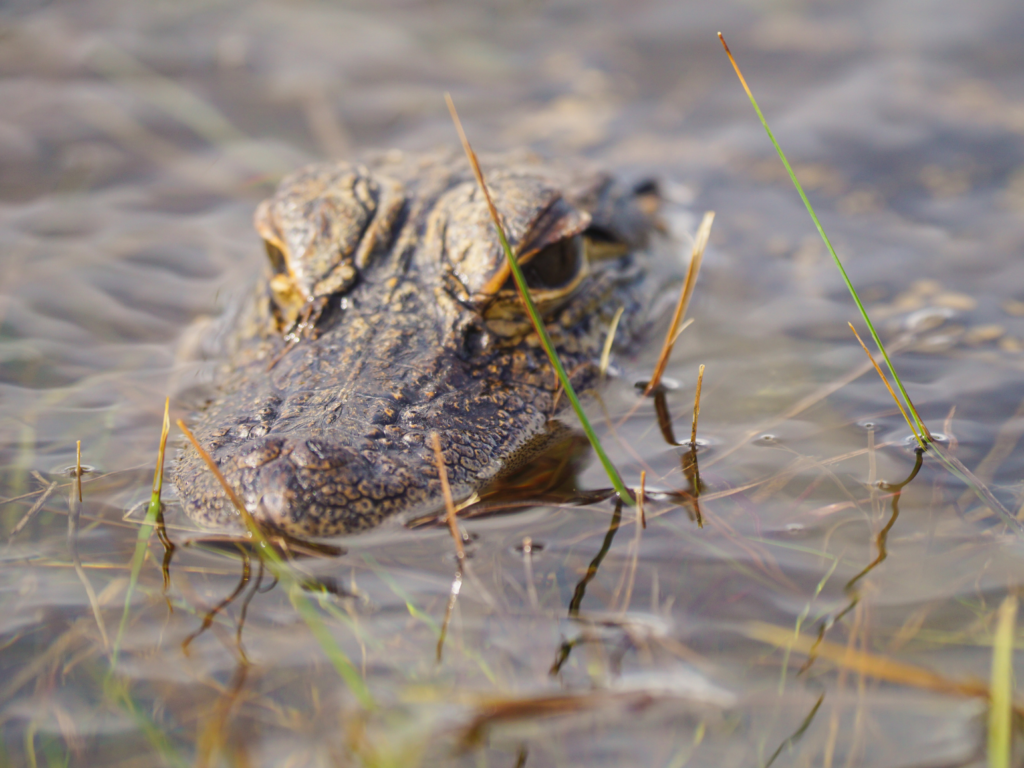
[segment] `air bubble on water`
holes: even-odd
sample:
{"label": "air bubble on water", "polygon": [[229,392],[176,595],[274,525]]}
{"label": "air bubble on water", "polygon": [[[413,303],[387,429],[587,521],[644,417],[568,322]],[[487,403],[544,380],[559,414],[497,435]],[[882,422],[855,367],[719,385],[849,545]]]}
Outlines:
{"label": "air bubble on water", "polygon": [[[931,434],[933,442],[943,445],[948,445],[949,441],[949,437],[944,433],[932,431]],[[903,442],[905,446],[912,448],[918,448],[919,444],[917,438],[912,434],[905,436]]]}
{"label": "air bubble on water", "polygon": [[527,542],[521,542],[513,547],[514,551],[520,555],[529,554],[534,555],[544,550],[545,546],[543,542],[530,540],[527,548]]}
{"label": "air bubble on water", "polygon": [[[64,476],[72,478],[76,477],[77,468],[76,464],[62,468],[55,473]],[[83,476],[96,473],[98,471],[94,466],[83,464],[81,466],[81,472]]]}

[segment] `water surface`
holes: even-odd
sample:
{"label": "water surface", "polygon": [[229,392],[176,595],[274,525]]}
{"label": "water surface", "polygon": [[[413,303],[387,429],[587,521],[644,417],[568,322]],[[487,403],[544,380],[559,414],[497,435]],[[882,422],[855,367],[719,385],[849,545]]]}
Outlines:
{"label": "water surface", "polygon": [[[388,2],[40,3],[24,0],[0,10],[0,489],[3,536],[37,510],[0,554],[0,763],[15,765],[655,765],[983,765],[986,706],[984,700],[867,675],[784,644],[797,636],[931,670],[953,681],[988,678],[996,607],[1022,584],[1021,531],[1024,391],[1024,8],[1014,2],[690,3],[666,2]],[[335,592],[310,591],[322,621],[377,705],[367,710],[278,585],[253,561],[241,594],[183,649],[210,611],[239,586],[245,564],[237,548],[209,548],[169,498],[167,531],[176,548],[165,590],[156,538],[131,601],[115,670],[110,672],[136,537],[151,481],[164,396],[172,396],[172,416],[187,417],[208,391],[214,362],[204,357],[202,325],[234,302],[263,259],[250,214],[283,174],[303,163],[381,147],[423,149],[456,144],[441,94],[450,90],[478,150],[528,147],[555,157],[587,156],[629,179],[659,178],[680,265],[701,212],[718,213],[687,330],[673,355],[667,401],[677,438],[687,439],[697,365],[706,364],[700,422],[699,485],[684,447],[667,444],[648,400],[611,434],[600,406],[590,406],[620,472],[635,487],[646,470],[647,529],[609,500],[584,507],[543,506],[465,523],[471,555],[438,661],[437,645],[457,568],[444,529],[389,529],[334,542],[345,554],[303,561],[302,568]],[[930,454],[896,503],[893,489],[915,465],[908,429],[845,325],[858,315],[714,38],[724,31],[873,315],[923,418],[995,497],[984,502]],[[616,376],[602,396],[613,425],[633,410],[660,346],[658,338],[616,356]],[[80,575],[68,545],[69,473],[79,439],[88,466],[76,542]],[[608,485],[592,459],[575,481],[584,490]],[[675,493],[699,488],[702,526]]]}

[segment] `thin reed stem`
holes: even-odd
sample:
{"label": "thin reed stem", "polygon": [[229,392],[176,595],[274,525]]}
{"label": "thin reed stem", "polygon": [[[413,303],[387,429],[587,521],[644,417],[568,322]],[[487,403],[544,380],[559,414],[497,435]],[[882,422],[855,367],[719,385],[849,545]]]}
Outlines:
{"label": "thin reed stem", "polygon": [[432,445],[435,455],[435,459],[444,497],[446,510],[446,521],[455,545],[457,557],[460,564],[465,561],[465,553],[461,534],[458,527],[455,507],[449,483],[439,436],[436,432],[431,432]]}
{"label": "thin reed stem", "polygon": [[777,152],[792,182],[810,215],[818,232],[835,262],[847,287],[900,390],[921,434],[927,441],[932,442],[931,434],[921,419],[897,373],[886,350],[877,333],[858,295],[839,258],[790,164],[774,136],[721,32],[718,36],[733,67],[760,121]]}
{"label": "thin reed stem", "polygon": [[600,359],[599,368],[600,377],[605,377],[610,361],[610,357],[617,328],[625,309],[625,306],[620,306],[614,315],[608,330]]}
{"label": "thin reed stem", "polygon": [[687,272],[673,316],[666,334],[665,340],[653,373],[644,390],[644,395],[648,396],[659,384],[669,361],[674,345],[682,330],[681,324],[694,291],[702,260],[709,238],[715,215],[714,211],[707,211],[704,216],[695,236],[690,261]]}
{"label": "thin reed stem", "polygon": [[893,398],[897,406],[913,433],[915,438],[922,449],[926,450],[927,446],[921,435],[916,428],[914,423],[910,418],[889,382],[883,371],[870,352],[852,323],[848,323],[848,325],[873,365],[890,394]]}
{"label": "thin reed stem", "polygon": [[702,387],[702,382],[705,369],[705,364],[700,364],[698,372],[698,377],[694,399],[693,413],[690,444],[691,448],[696,448],[697,444],[697,431],[700,408],[700,402]]}
{"label": "thin reed stem", "polygon": [[126,592],[123,611],[111,653],[111,672],[116,668],[120,649],[127,626],[131,603],[151,535],[153,530],[162,511],[161,493],[163,478],[163,472],[166,444],[169,432],[169,398],[166,398],[162,425],[158,448],[157,464],[154,473],[153,489],[145,518],[137,534],[135,550],[132,559],[128,586]]}
{"label": "thin reed stem", "polygon": [[75,478],[69,498],[69,508],[67,540],[73,566],[77,576],[83,586],[101,637],[102,643],[105,650],[111,647],[97,596],[82,565],[78,544],[79,521],[83,503],[82,484],[81,441],[79,440],[76,447],[76,457]]}
{"label": "thin reed stem", "polygon": [[637,499],[638,515],[642,528],[646,529],[647,525],[644,509],[646,474],[646,470],[642,470],[640,474],[640,485],[638,491]]}

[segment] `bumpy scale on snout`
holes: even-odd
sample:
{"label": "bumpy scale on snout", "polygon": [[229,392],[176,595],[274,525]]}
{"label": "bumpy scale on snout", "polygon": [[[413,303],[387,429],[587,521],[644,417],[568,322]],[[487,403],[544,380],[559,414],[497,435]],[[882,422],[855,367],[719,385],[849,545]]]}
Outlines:
{"label": "bumpy scale on snout", "polygon": [[[215,400],[196,418],[195,433],[257,520],[297,535],[327,535],[365,530],[390,516],[426,513],[443,505],[429,434],[438,432],[455,498],[465,498],[490,480],[523,464],[541,449],[566,398],[557,398],[554,374],[521,307],[482,196],[464,160],[453,154],[413,156],[390,152],[365,162],[312,165],[284,179],[275,195],[257,208],[256,225],[270,255],[270,271],[239,318]],[[623,337],[637,327],[645,301],[643,252],[650,224],[633,192],[588,169],[563,168],[528,157],[485,158],[484,169],[507,232],[560,355],[578,387],[585,390],[596,382],[596,362],[612,314],[624,305]],[[237,513],[195,451],[188,447],[173,468],[173,479],[188,515],[204,526],[225,526],[237,521]]]}

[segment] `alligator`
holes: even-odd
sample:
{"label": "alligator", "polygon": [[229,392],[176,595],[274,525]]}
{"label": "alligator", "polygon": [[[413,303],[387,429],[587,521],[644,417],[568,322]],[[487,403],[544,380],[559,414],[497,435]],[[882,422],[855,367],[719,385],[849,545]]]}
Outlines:
{"label": "alligator", "polygon": [[[195,417],[194,433],[253,516],[266,527],[295,536],[329,536],[364,531],[389,518],[404,520],[445,507],[431,434],[436,432],[453,496],[458,502],[527,463],[567,429],[557,417],[568,405],[518,294],[483,195],[465,159],[446,151],[420,155],[390,150],[353,162],[314,163],[284,178],[273,196],[259,204],[254,219],[268,256],[268,268],[234,320],[213,400]],[[650,184],[631,187],[586,165],[561,165],[523,153],[483,157],[484,173],[510,243],[553,342],[577,391],[593,389],[600,380],[598,360],[616,310],[624,308],[616,338],[628,341],[640,331],[652,292],[646,265],[657,197]],[[172,478],[187,515],[203,527],[238,527],[239,515],[194,448],[186,446],[172,468]]]}

